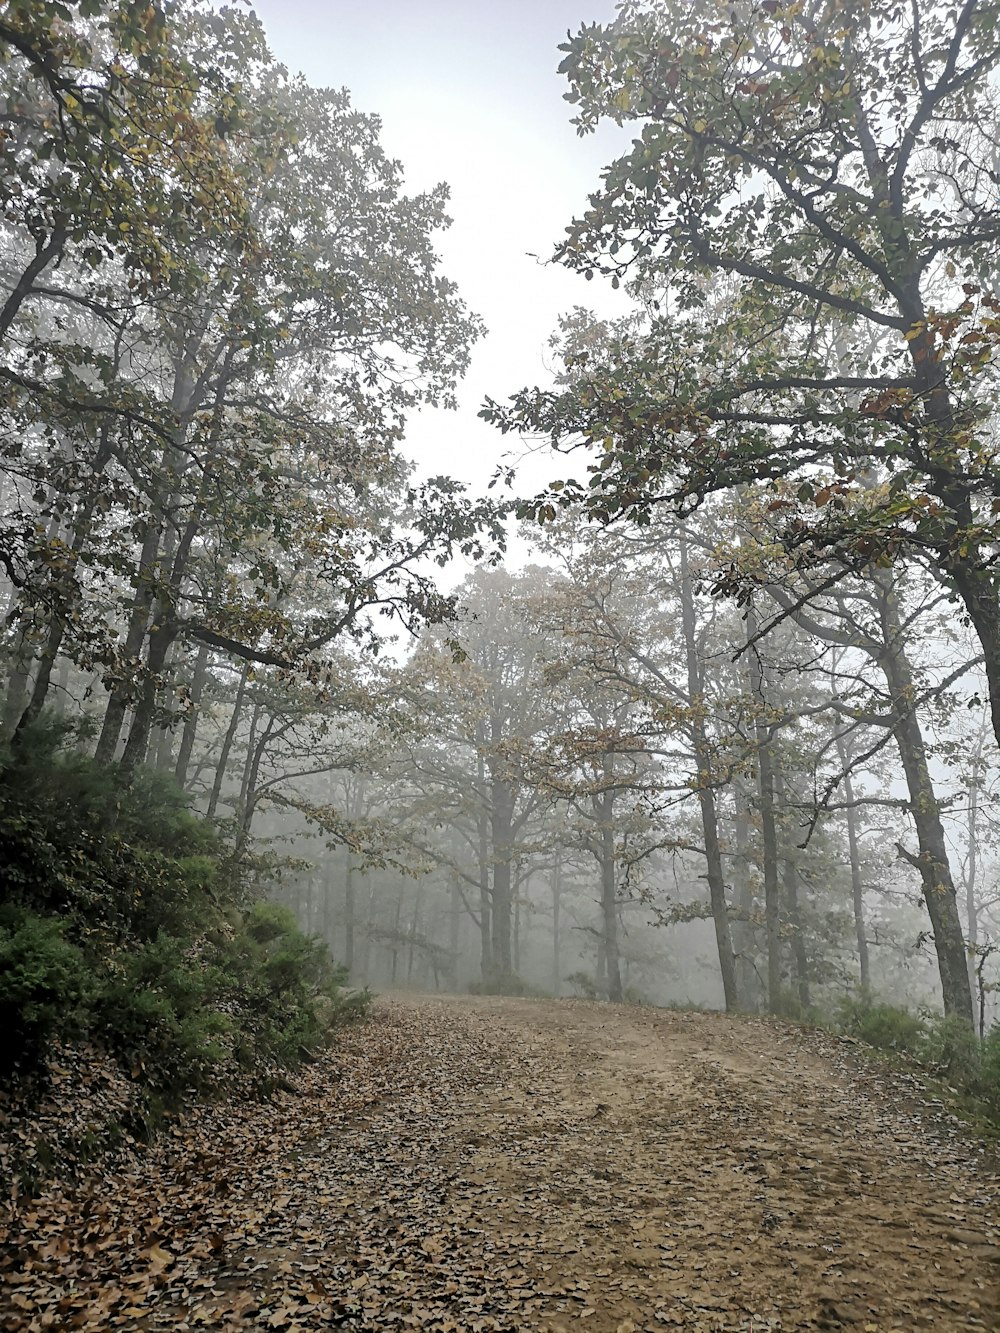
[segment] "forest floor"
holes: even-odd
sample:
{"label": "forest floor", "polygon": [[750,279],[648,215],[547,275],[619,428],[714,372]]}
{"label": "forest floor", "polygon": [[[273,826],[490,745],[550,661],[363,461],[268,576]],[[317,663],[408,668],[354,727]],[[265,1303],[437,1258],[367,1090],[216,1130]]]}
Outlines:
{"label": "forest floor", "polygon": [[201,1108],[142,1153],[25,1204],[0,1228],[0,1327],[9,1330],[452,1330],[733,1333],[844,1328],[864,1333],[1000,1329],[1000,1259],[995,1162],[915,1079],[891,1071],[842,1040],[758,1019],[616,1007],[581,1001],[399,996],[385,999],[288,1093],[267,1104]]}

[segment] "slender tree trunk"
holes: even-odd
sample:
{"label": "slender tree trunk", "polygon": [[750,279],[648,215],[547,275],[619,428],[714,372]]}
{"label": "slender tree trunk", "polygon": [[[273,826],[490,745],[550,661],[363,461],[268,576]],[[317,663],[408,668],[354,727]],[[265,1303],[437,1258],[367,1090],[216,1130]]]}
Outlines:
{"label": "slender tree trunk", "polygon": [[249,663],[245,663],[242,670],[230,719],[220,753],[206,814],[207,819],[211,820],[215,818],[223,783],[227,774],[230,754],[237,734],[242,712],[250,670]]}
{"label": "slender tree trunk", "polygon": [[732,785],[734,808],[734,839],[735,843],[734,876],[735,899],[738,915],[734,931],[734,948],[736,952],[737,992],[743,1006],[753,1012],[759,1012],[762,996],[762,986],[756,963],[760,951],[756,930],[753,923],[754,907],[752,881],[753,866],[750,799],[739,780],[734,778]]}
{"label": "slender tree trunk", "polygon": [[982,754],[984,737],[981,732],[972,755],[972,763],[970,773],[966,825],[967,860],[964,882],[967,951],[967,965],[972,993],[975,998],[977,986],[977,961],[979,942],[978,915],[976,900],[979,860],[979,799],[982,776]]}
{"label": "slender tree trunk", "polygon": [[362,961],[360,970],[361,980],[367,984],[370,978],[371,942],[372,931],[375,915],[375,882],[374,877],[369,877],[369,885],[366,908],[365,925],[363,935]]}
{"label": "slender tree trunk", "polygon": [[200,707],[208,672],[207,667],[209,650],[207,645],[201,643],[193,665],[188,708],[183,727],[175,768],[175,779],[182,788],[186,785],[189,766],[194,747],[200,713]]}
{"label": "slender tree trunk", "polygon": [[343,961],[349,972],[353,970],[354,965],[355,929],[355,886],[354,879],[355,871],[354,858],[348,850],[345,874],[344,891],[344,957]]}
{"label": "slender tree trunk", "polygon": [[458,967],[461,948],[461,933],[463,924],[464,910],[457,881],[453,879],[451,884],[449,916],[449,978],[452,990],[457,992],[459,984],[459,976]]}
{"label": "slender tree trunk", "polygon": [[749,651],[750,675],[756,713],[755,730],[758,782],[758,800],[761,823],[767,957],[768,1008],[771,1013],[780,1012],[782,971],[780,940],[780,904],[778,858],[779,853],[774,801],[775,781],[771,730],[765,718],[766,703],[763,667],[754,641],[758,630],[756,613],[751,603],[747,609],[746,622],[747,640],[753,644]]}
{"label": "slender tree trunk", "polygon": [[481,964],[481,978],[485,983],[494,973],[492,926],[490,851],[490,825],[486,768],[483,750],[485,745],[485,730],[481,722],[476,728],[477,760],[477,791],[480,803],[477,821],[479,885],[479,905]]}
{"label": "slender tree trunk", "polygon": [[554,866],[551,883],[553,924],[552,989],[555,996],[559,996],[561,992],[561,969],[560,950],[561,946],[560,927],[561,893],[562,866],[561,861],[557,859]]}
{"label": "slender tree trunk", "polygon": [[248,751],[248,763],[245,769],[240,804],[240,826],[235,849],[235,857],[239,857],[249,842],[252,826],[257,804],[260,769],[276,720],[272,714],[256,742]]}
{"label": "slender tree trunk", "polygon": [[3,715],[3,737],[13,738],[19,731],[23,732],[22,724],[29,695],[29,688],[34,657],[26,625],[22,621],[16,632],[15,645],[5,691]]}
{"label": "slender tree trunk", "polygon": [[[46,641],[40,653],[31,697],[15,729],[15,737],[28,728],[44,707],[51,681],[51,674],[65,637],[68,615],[80,596],[75,567],[57,581],[53,591]],[[101,428],[98,447],[92,461],[88,495],[80,502],[71,521],[69,543],[75,559],[92,534],[91,526],[100,491],[99,485],[113,452],[110,427],[106,424]]]}
{"label": "slender tree trunk", "polygon": [[[619,955],[618,930],[617,872],[615,839],[615,791],[609,787],[595,801],[595,808],[599,818],[602,926],[608,998],[613,1002],[620,1003],[623,997]],[[605,754],[603,764],[603,775],[606,783],[613,777],[613,759]]]}
{"label": "slender tree trunk", "polygon": [[335,925],[332,908],[333,892],[333,871],[332,858],[328,852],[322,864],[322,870],[317,874],[322,887],[322,938],[329,948],[333,951]]}
{"label": "slender tree trunk", "polygon": [[[35,635],[43,623],[40,608],[32,603],[28,590],[22,590],[19,596],[21,604],[21,615],[16,634],[11,666],[8,676],[3,707],[2,735],[16,744],[26,725],[25,714],[31,694],[31,679],[36,660],[34,641]],[[61,529],[60,519],[54,513],[47,525],[45,537],[49,546],[58,536]]]}
{"label": "slender tree trunk", "polygon": [[520,888],[516,883],[517,877],[515,873],[515,886],[512,891],[513,903],[512,932],[512,957],[513,971],[516,975],[520,975],[521,965],[521,897]]}
{"label": "slender tree trunk", "polygon": [[413,913],[408,933],[407,980],[407,987],[412,986],[413,974],[416,952],[416,945],[420,924],[423,893],[423,880],[418,883],[414,904]]}
{"label": "slender tree trunk", "polygon": [[254,788],[255,769],[259,766],[257,743],[257,731],[263,709],[261,701],[256,699],[251,716],[238,800],[238,807],[241,813],[245,810]]}
{"label": "slender tree trunk", "polygon": [[693,717],[691,730],[694,754],[698,772],[698,793],[706,861],[706,872],[726,1009],[731,1012],[739,1008],[739,993],[720,843],[715,793],[712,783],[712,757],[704,722],[704,687],[703,672],[698,652],[694,593],[689,571],[687,542],[682,534],[679,541],[682,618],[686,657],[687,691]]}
{"label": "slender tree trunk", "polygon": [[919,873],[933,931],[945,1013],[975,1027],[966,951],[940,808],[929,770],[921,727],[913,701],[917,690],[905,651],[896,595],[885,571],[875,571],[873,578],[877,592],[884,646],[882,663],[890,693],[894,728],[908,789],[910,811],[916,829],[919,852],[915,857],[899,844],[899,852]]}
{"label": "slender tree trunk", "polygon": [[403,897],[403,887],[401,883],[396,903],[393,933],[393,943],[391,953],[391,982],[394,987],[397,983],[400,934],[400,927]]}
{"label": "slender tree trunk", "polygon": [[491,784],[492,806],[490,817],[493,868],[492,887],[492,939],[495,970],[501,976],[509,976],[512,971],[512,896],[511,887],[513,795],[510,785],[501,779],[494,779]]}
{"label": "slender tree trunk", "polygon": [[791,932],[791,952],[796,993],[800,1012],[805,1013],[810,1006],[809,965],[799,897],[799,878],[798,855],[793,828],[795,824],[795,815],[789,800],[790,786],[781,771],[776,770],[776,794],[783,808],[783,886],[788,925]]}
{"label": "slender tree trunk", "polygon": [[852,778],[848,771],[849,757],[843,736],[838,732],[836,742],[839,762],[844,773],[844,793],[846,805],[846,821],[851,875],[853,911],[860,972],[860,985],[863,996],[869,995],[871,986],[869,954],[864,909],[863,882],[860,853],[857,812]]}

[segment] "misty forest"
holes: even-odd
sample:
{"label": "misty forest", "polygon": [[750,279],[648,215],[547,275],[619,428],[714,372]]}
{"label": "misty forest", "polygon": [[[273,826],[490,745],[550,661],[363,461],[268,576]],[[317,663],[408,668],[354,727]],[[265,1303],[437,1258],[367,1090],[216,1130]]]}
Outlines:
{"label": "misty forest", "polygon": [[[462,381],[491,332],[440,256],[450,221],[448,184],[416,190],[384,141],[378,108],[291,71],[253,10],[196,0],[3,0],[0,15],[0,1314],[5,1330],[479,1330],[941,1333],[1000,1329],[1000,359],[1000,10],[992,0],[627,0],[542,53],[562,121],[618,145],[536,261],[577,283],[528,383],[500,378],[470,406]],[[464,413],[492,449],[481,486],[413,445],[415,422]]]}

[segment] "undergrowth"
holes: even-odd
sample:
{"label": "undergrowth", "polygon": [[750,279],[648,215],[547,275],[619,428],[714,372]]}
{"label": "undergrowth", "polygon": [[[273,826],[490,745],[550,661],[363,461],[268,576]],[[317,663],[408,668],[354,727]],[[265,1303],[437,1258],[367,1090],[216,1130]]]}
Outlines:
{"label": "undergrowth", "polygon": [[834,1029],[882,1051],[907,1055],[934,1076],[945,1080],[950,1087],[969,1101],[973,1110],[1000,1126],[1000,1026],[994,1027],[982,1041],[959,1019],[922,1010],[918,1013],[867,997],[847,997],[839,1003],[831,1016]]}
{"label": "undergrowth", "polygon": [[482,979],[469,982],[468,993],[475,995],[486,995],[531,998],[551,998],[551,993],[527,981],[516,973],[497,971]]}
{"label": "undergrowth", "polygon": [[53,1051],[70,1044],[106,1053],[143,1093],[141,1117],[190,1093],[212,1095],[233,1086],[268,1088],[323,1041],[331,1028],[364,1010],[368,996],[346,991],[346,973],[332,961],[323,943],[302,933],[288,908],[251,900],[224,842],[209,824],[192,813],[182,792],[162,775],[142,773],[126,784],[117,770],[99,766],[73,749],[71,733],[50,724],[38,727],[16,756],[0,754],[0,873],[6,888],[0,915],[0,1082],[7,1101],[46,1095],[46,1065]]}

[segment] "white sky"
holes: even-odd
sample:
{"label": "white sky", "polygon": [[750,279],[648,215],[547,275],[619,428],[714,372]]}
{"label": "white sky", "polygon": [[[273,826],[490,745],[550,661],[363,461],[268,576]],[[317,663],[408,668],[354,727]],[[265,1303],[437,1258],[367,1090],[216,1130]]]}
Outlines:
{"label": "white sky", "polygon": [[[277,58],[316,86],[347,87],[360,111],[377,113],[383,120],[382,146],[404,164],[408,189],[418,191],[444,180],[451,188],[452,229],[438,238],[444,273],[456,281],[467,304],[485,319],[489,334],[476,347],[471,370],[460,391],[460,412],[423,411],[413,418],[404,449],[424,476],[444,472],[484,489],[503,453],[517,445],[476,418],[485,395],[503,399],[522,386],[547,380],[546,342],[560,314],[580,304],[607,315],[627,310],[627,298],[596,278],[592,283],[557,266],[542,267],[530,254],[547,257],[568,223],[598,186],[600,169],[628,145],[629,137],[613,129],[581,139],[570,123],[572,108],[563,99],[567,80],[556,72],[567,30],[614,17],[614,0],[513,0],[492,4],[471,0],[256,0],[255,7]],[[553,460],[532,467],[531,487],[566,472],[566,464]]]}

